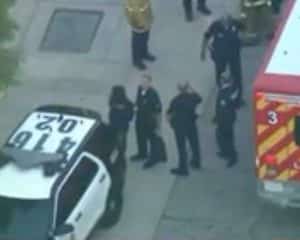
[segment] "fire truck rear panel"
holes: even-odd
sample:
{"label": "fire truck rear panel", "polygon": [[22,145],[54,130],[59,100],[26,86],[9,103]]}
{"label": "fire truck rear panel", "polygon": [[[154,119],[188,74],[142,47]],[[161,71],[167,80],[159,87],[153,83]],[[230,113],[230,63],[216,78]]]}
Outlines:
{"label": "fire truck rear panel", "polygon": [[300,24],[300,1],[292,0],[287,0],[273,39],[267,50],[254,84],[253,101],[256,155],[256,171],[259,187],[259,192],[261,196],[285,205],[300,207],[300,69],[299,65],[300,47],[298,39],[298,31]]}

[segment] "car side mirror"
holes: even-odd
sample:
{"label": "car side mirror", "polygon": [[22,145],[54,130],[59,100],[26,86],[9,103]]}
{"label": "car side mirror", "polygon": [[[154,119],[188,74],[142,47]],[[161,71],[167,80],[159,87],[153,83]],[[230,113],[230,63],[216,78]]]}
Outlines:
{"label": "car side mirror", "polygon": [[55,234],[54,232],[55,238],[53,239],[57,240],[64,239],[69,239],[71,240],[72,238],[72,234],[74,233],[74,229],[73,225],[69,224],[64,224],[62,225],[56,229]]}

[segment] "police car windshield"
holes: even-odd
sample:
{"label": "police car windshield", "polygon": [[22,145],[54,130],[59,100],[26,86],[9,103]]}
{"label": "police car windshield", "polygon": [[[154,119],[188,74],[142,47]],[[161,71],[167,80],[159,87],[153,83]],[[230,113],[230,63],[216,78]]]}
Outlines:
{"label": "police car windshield", "polygon": [[50,199],[46,200],[28,200],[8,198],[4,197],[0,197],[0,239],[12,239],[16,240],[27,239],[31,239],[42,240],[47,239],[49,223],[50,223],[51,203]]}

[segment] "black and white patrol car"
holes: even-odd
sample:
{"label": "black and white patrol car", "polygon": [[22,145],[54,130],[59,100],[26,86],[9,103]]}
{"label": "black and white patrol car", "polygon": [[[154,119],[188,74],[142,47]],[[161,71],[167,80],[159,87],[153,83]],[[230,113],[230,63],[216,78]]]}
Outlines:
{"label": "black and white patrol car", "polygon": [[122,191],[124,184],[126,167],[124,157],[118,152],[116,136],[112,129],[101,121],[101,117],[93,111],[73,107],[48,105],[40,107],[25,117],[24,121],[15,129],[0,151],[0,240],[70,240],[85,240],[96,226],[109,227],[117,222],[121,213],[123,201]]}

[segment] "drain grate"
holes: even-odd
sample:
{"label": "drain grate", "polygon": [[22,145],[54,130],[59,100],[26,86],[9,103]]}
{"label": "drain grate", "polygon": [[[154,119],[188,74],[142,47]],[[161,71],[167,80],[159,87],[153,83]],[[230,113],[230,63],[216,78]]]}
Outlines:
{"label": "drain grate", "polygon": [[104,11],[88,11],[84,10],[62,9],[56,9],[53,13],[48,24],[46,31],[40,45],[40,50],[43,51],[68,52],[75,53],[84,53],[89,51],[90,49],[98,29],[103,19],[104,15]]}

